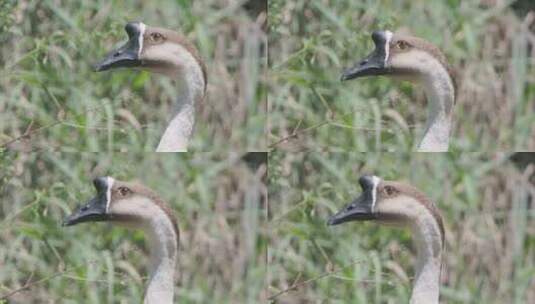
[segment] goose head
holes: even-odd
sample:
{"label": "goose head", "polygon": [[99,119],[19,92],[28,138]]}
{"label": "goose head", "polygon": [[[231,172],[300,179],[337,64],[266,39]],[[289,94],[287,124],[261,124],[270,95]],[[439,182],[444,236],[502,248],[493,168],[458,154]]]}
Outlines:
{"label": "goose head", "polygon": [[434,45],[420,38],[411,36],[394,33],[387,31],[374,31],[371,36],[376,48],[370,54],[353,66],[344,70],[341,77],[342,81],[368,76],[380,76],[382,75],[390,77],[404,79],[417,82],[438,72],[437,69],[445,70],[453,82],[451,71],[442,52]]}
{"label": "goose head", "polygon": [[182,35],[171,30],[162,28],[149,26],[141,22],[131,22],[125,25],[125,30],[128,36],[128,41],[117,49],[110,52],[101,61],[94,65],[94,68],[97,72],[120,68],[136,68],[170,76],[177,76],[177,74],[195,74],[200,78],[196,81],[202,81],[203,87],[206,83],[206,74],[205,67],[200,57],[196,48]]}
{"label": "goose head", "polygon": [[410,185],[403,183],[391,181],[385,181],[376,176],[364,176],[359,179],[359,183],[362,189],[362,194],[334,215],[328,219],[328,225],[336,225],[351,221],[376,221],[383,224],[389,224],[397,226],[407,226],[418,225],[426,220],[431,219],[430,223],[438,229],[441,238],[443,238],[444,230],[442,219],[438,210],[435,206],[425,195],[415,188]]}
{"label": "goose head", "polygon": [[172,213],[166,205],[153,191],[142,185],[137,183],[120,181],[108,176],[94,179],[93,183],[96,190],[96,195],[91,199],[78,208],[64,220],[63,226],[71,226],[86,222],[97,222],[104,221],[129,228],[136,228],[143,229],[151,225],[151,221],[167,219],[178,237],[178,231],[176,222]]}

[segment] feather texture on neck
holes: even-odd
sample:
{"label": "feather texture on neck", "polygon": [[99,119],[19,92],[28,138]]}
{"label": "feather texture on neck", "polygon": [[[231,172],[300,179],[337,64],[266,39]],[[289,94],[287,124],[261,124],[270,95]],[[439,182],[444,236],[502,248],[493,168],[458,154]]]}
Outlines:
{"label": "feather texture on neck", "polygon": [[157,148],[157,152],[186,152],[193,130],[195,119],[195,103],[202,100],[204,96],[206,84],[203,69],[197,58],[185,47],[179,44],[168,42],[152,49],[147,49],[144,56],[158,59],[167,63],[172,62],[172,64],[156,65],[150,67],[151,71],[165,75],[174,80],[178,86],[179,93],[175,110],[176,112],[164,133]]}
{"label": "feather texture on neck", "polygon": [[407,71],[408,77],[411,81],[421,84],[424,88],[428,104],[426,128],[423,137],[418,146],[418,151],[423,152],[448,152],[450,131],[455,89],[452,79],[446,67],[434,56],[430,53],[422,50],[414,50],[410,52],[398,54],[392,59],[392,63],[398,69],[402,71]]}
{"label": "feather texture on neck", "polygon": [[147,198],[137,196],[111,206],[113,214],[126,214],[130,220],[116,222],[116,224],[130,228],[137,229],[141,229],[145,234],[150,247],[150,276],[144,300],[144,304],[162,304],[173,303],[174,289],[174,280],[178,251],[178,230],[169,215],[164,210],[162,206]]}
{"label": "feather texture on neck", "polygon": [[413,237],[417,250],[417,263],[415,269],[415,276],[410,304],[439,304],[439,281],[440,277],[443,242],[443,236],[440,224],[427,206],[413,198],[407,197],[403,197],[381,205],[380,212],[393,215],[400,219],[399,224],[404,225],[408,225],[411,229]]}

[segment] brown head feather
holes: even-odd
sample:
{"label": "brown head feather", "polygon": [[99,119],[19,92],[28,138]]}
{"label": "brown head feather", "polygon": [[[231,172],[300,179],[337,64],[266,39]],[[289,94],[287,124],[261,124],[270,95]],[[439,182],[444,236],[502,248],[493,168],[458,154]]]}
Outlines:
{"label": "brown head feather", "polygon": [[173,226],[173,228],[177,237],[177,243],[178,245],[180,235],[176,219],[173,212],[169,206],[153,191],[147,187],[137,182],[126,182],[115,180],[115,181],[111,190],[111,200],[112,202],[119,198],[119,194],[118,192],[121,187],[125,187],[130,190],[132,195],[138,195],[149,198],[152,201],[165,213],[170,220]]}
{"label": "brown head feather", "polygon": [[411,36],[397,33],[392,36],[390,43],[390,47],[391,57],[397,53],[402,51],[394,47],[398,42],[403,41],[413,48],[421,50],[426,52],[432,56],[439,61],[446,70],[447,70],[454,87],[454,96],[455,94],[454,103],[456,99],[457,93],[457,87],[455,71],[453,69],[448,63],[444,54],[440,50],[439,48],[427,41],[418,37]]}
{"label": "brown head feather", "polygon": [[147,46],[154,45],[150,38],[153,33],[158,33],[162,35],[163,39],[182,45],[187,51],[191,53],[194,58],[201,68],[205,86],[204,88],[206,92],[207,80],[207,76],[206,67],[200,56],[198,51],[196,47],[183,35],[171,30],[163,28],[147,26],[144,35],[144,45]]}
{"label": "brown head feather", "polygon": [[421,203],[430,213],[438,224],[441,234],[442,247],[444,245],[445,231],[442,217],[439,210],[433,202],[424,194],[416,188],[408,184],[392,181],[382,181],[378,186],[377,190],[378,196],[382,195],[383,189],[387,186],[393,187],[397,191],[401,194],[403,194],[413,198],[417,201]]}

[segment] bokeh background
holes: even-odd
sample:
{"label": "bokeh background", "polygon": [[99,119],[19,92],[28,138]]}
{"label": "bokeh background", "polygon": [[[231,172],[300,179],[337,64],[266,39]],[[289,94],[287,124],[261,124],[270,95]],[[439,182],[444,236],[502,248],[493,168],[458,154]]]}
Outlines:
{"label": "bokeh background", "polygon": [[325,224],[329,217],[360,194],[359,177],[365,174],[375,174],[385,179],[408,182],[418,188],[437,204],[443,216],[446,233],[441,282],[441,303],[477,303],[496,304],[509,303],[522,304],[535,302],[535,159],[534,154],[494,155],[464,153],[460,154],[398,153],[294,153],[272,152],[269,159],[269,202],[270,244],[268,252],[268,278],[271,303],[408,303],[411,291],[416,251],[409,231],[381,226],[371,222],[356,222],[330,227]]}
{"label": "bokeh background", "polygon": [[207,66],[208,78],[207,97],[202,104],[197,104],[196,125],[189,151],[227,151],[231,149],[243,151],[262,151],[266,149],[266,113],[267,93],[265,85],[267,63],[266,32],[266,1],[213,0],[193,1],[186,0],[126,1],[0,0],[0,148],[27,151],[51,150],[74,151],[154,151],[164,130],[171,118],[176,92],[170,80],[162,76],[131,70],[118,70],[107,73],[94,73],[90,67],[112,49],[128,39],[123,26],[130,21],[142,21],[147,24],[176,30],[185,34],[198,48]]}
{"label": "bokeh background", "polygon": [[270,92],[269,104],[270,148],[291,151],[319,150],[342,151],[409,151],[417,144],[423,130],[427,113],[426,100],[421,88],[380,77],[366,78],[340,83],[341,71],[369,54],[374,46],[370,36],[374,30],[404,31],[423,38],[438,46],[445,54],[457,75],[458,95],[453,117],[450,151],[535,151],[535,2],[531,0],[440,0],[424,1],[402,0],[397,1],[381,0],[270,0],[269,4]]}
{"label": "bokeh background", "polygon": [[122,180],[138,180],[154,190],[168,203],[175,214],[181,233],[178,268],[175,285],[175,301],[181,303],[259,303],[265,286],[266,270],[266,201],[267,190],[265,184],[266,154],[230,155],[226,157],[209,154],[139,154],[133,153],[117,155],[64,153],[16,154],[0,153],[0,303],[141,303],[146,285],[149,252],[143,233],[114,227],[105,223],[90,223],[69,227],[61,227],[62,220],[77,207],[95,195],[92,177],[109,175]]}

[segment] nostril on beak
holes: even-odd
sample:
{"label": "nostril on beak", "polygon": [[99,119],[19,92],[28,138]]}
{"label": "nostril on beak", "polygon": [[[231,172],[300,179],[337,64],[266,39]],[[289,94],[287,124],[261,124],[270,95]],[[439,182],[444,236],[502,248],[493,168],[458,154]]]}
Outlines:
{"label": "nostril on beak", "polygon": [[368,63],[368,62],[367,58],[366,60],[364,60],[360,62],[360,66],[362,66]]}
{"label": "nostril on beak", "polygon": [[115,55],[112,56],[117,57],[123,53],[120,51],[117,52],[113,54]]}

